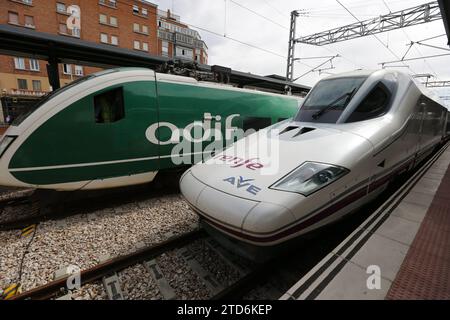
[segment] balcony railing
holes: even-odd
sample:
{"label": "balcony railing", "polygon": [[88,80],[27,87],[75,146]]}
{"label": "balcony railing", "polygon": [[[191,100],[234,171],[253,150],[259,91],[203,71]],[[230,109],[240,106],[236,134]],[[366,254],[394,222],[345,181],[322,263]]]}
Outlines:
{"label": "balcony railing", "polygon": [[194,44],[194,38],[188,36],[183,34],[177,33],[175,33],[176,37],[176,41],[186,45],[193,46]]}
{"label": "balcony railing", "polygon": [[[161,10],[159,9],[157,10],[158,16],[166,17],[164,18],[169,18],[168,13],[167,11]],[[171,11],[170,13],[170,18],[171,18],[179,22],[180,20],[180,16],[172,13]]]}
{"label": "balcony railing", "polygon": [[158,30],[158,38],[169,41],[173,42],[174,40],[174,35],[173,33],[160,30]]}

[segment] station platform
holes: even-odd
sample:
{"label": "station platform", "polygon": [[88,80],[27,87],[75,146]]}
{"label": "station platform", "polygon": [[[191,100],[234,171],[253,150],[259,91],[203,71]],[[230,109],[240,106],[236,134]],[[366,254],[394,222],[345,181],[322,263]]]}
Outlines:
{"label": "station platform", "polygon": [[284,294],[280,299],[285,300],[342,299],[386,299],[390,300],[433,299],[450,300],[450,149],[447,144],[420,169],[379,208],[369,217],[350,235]]}

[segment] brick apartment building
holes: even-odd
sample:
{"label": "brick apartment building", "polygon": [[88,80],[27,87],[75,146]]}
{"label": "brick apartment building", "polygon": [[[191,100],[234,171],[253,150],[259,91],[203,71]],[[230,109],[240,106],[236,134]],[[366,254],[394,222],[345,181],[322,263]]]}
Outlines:
{"label": "brick apartment building", "polygon": [[208,57],[207,53],[208,49],[204,41],[202,41],[198,32],[189,28],[189,26],[180,22],[180,16],[172,14],[169,9],[167,12],[158,10],[158,19],[157,23],[158,31],[158,46],[160,49],[160,54],[163,56],[182,58],[190,60],[194,60],[203,64],[208,64]]}
{"label": "brick apartment building", "polygon": [[[193,60],[206,64],[208,58],[206,45],[201,39],[199,33],[181,22],[179,16],[158,9],[157,5],[143,0],[0,0],[0,24],[9,24],[48,33],[57,34],[61,36],[79,38],[83,40],[147,52],[152,55],[156,55]],[[33,59],[0,55],[0,96],[9,98],[20,97],[28,99],[41,96],[52,89],[47,78],[46,62]],[[61,87],[82,76],[101,69],[77,65],[60,64],[59,69]],[[78,6],[80,13],[80,22],[79,27],[68,28],[68,19],[72,22],[74,6]],[[2,110],[4,114],[10,112],[3,107],[0,111],[0,122],[2,122]]]}

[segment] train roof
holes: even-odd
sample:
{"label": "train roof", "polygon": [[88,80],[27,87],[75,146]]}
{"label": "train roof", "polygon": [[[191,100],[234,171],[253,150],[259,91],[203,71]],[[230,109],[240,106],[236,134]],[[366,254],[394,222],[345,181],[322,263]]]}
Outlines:
{"label": "train roof", "polygon": [[448,110],[450,110],[435,92],[426,87],[415,78],[409,74],[403,71],[398,70],[386,69],[369,69],[367,70],[357,70],[338,74],[334,75],[324,78],[324,80],[329,80],[341,78],[346,77],[369,77],[375,73],[394,74],[402,74],[405,79],[409,79],[411,82],[415,84],[417,88],[421,91],[421,93],[434,101],[442,106]]}

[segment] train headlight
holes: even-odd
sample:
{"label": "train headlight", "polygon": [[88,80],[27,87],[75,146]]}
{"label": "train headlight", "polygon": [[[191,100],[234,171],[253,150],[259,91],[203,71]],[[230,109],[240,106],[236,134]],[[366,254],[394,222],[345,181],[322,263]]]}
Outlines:
{"label": "train headlight", "polygon": [[299,193],[307,196],[333,182],[340,178],[349,172],[349,170],[345,168],[333,165],[313,162],[305,162],[299,167],[280,180],[270,187],[277,190]]}
{"label": "train headlight", "polygon": [[14,140],[16,138],[12,136],[5,136],[1,139],[0,144],[0,158],[3,154]]}

